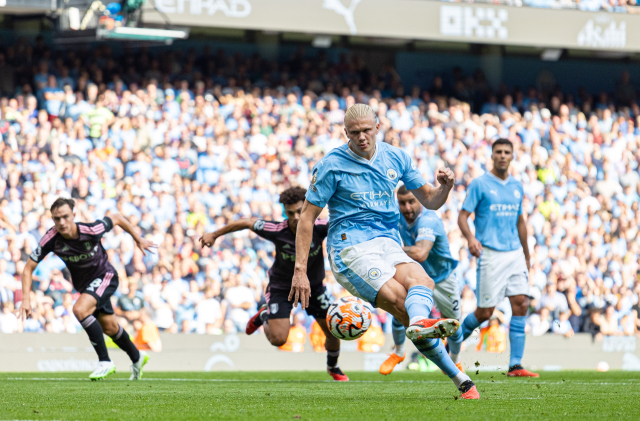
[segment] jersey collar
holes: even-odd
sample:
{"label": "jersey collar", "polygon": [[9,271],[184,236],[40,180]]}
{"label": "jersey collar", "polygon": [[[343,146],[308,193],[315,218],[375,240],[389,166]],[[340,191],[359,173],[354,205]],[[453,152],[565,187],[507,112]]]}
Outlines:
{"label": "jersey collar", "polygon": [[495,180],[504,186],[506,186],[509,182],[511,178],[511,175],[508,176],[507,179],[503,180],[496,176],[492,173],[489,171],[487,171],[487,174]]}
{"label": "jersey collar", "polygon": [[347,153],[353,158],[360,162],[370,165],[372,165],[376,158],[378,154],[379,149],[377,141],[376,142],[376,148],[372,157],[370,160],[368,160],[358,155],[350,149],[349,144],[348,142],[347,144]]}

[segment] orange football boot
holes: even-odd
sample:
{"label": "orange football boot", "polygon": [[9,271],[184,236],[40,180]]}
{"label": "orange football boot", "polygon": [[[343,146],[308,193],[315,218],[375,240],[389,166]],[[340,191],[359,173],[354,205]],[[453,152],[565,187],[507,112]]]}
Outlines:
{"label": "orange football boot", "polygon": [[429,338],[445,338],[451,336],[456,332],[460,325],[459,321],[454,319],[432,319],[424,318],[409,326],[406,331],[406,336],[412,341]]}
{"label": "orange football boot", "polygon": [[539,374],[537,373],[532,372],[523,368],[520,364],[518,364],[509,368],[509,371],[507,375],[509,377],[528,377],[535,378],[539,377]]}
{"label": "orange football boot", "polygon": [[475,385],[472,381],[468,380],[459,387],[459,391],[461,392],[461,399],[476,400],[480,399],[480,396]]}
{"label": "orange football boot", "polygon": [[400,356],[394,353],[391,353],[388,358],[388,359],[384,361],[380,367],[379,372],[384,375],[390,374],[394,369],[396,365],[404,361],[406,354],[403,354],[403,356]]}

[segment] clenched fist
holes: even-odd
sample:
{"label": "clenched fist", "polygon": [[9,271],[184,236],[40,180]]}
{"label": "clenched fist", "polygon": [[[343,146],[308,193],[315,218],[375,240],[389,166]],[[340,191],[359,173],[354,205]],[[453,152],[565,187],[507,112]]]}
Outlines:
{"label": "clenched fist", "polygon": [[444,186],[450,189],[453,188],[455,180],[454,174],[452,170],[448,168],[440,168],[436,173],[436,178],[439,183]]}

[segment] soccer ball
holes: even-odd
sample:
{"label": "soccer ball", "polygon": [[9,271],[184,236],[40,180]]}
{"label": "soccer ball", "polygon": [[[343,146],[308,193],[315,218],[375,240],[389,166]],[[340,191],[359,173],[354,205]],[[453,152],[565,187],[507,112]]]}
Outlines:
{"label": "soccer ball", "polygon": [[354,340],[359,338],[367,331],[371,324],[372,317],[371,312],[362,300],[356,297],[351,296],[341,298],[332,303],[328,310],[326,318],[328,327],[332,334],[336,337],[343,340]]}

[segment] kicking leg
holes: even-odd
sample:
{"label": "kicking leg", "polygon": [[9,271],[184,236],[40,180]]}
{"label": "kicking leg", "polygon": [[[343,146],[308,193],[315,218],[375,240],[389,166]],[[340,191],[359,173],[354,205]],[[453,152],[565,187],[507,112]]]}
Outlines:
{"label": "kicking leg", "polygon": [[[405,325],[409,325],[409,320],[414,317],[418,320],[427,319],[431,309],[428,305],[427,294],[418,301],[414,299],[412,303],[404,286],[393,278],[384,284],[378,292],[376,299],[376,306],[390,313]],[[458,369],[447,353],[441,341],[437,338],[422,337],[410,338],[417,349],[427,358],[439,367],[454,383],[465,399],[478,399],[479,395],[475,386],[469,377]],[[407,273],[399,270],[399,266],[416,266],[421,269],[426,280],[430,280],[422,268],[416,264],[399,265],[396,276],[401,276]],[[410,311],[405,308],[405,302],[409,302]],[[420,275],[418,271],[412,275],[414,279]],[[418,292],[422,294],[423,290],[419,288]],[[424,284],[417,284],[428,289]],[[431,299],[431,307],[433,302]]]}

